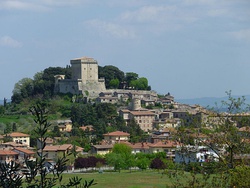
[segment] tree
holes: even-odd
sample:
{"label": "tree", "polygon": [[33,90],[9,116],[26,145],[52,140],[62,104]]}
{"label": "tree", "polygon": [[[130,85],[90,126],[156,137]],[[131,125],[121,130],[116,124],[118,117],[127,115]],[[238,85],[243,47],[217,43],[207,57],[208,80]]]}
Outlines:
{"label": "tree", "polygon": [[99,69],[99,74],[98,72],[99,77],[101,77],[105,78],[105,83],[107,89],[111,88],[110,84],[111,80],[116,79],[118,79],[120,83],[121,82],[124,80],[124,72],[120,70],[117,67],[110,65],[102,67],[99,66],[98,71]]}
{"label": "tree", "polygon": [[124,157],[121,155],[123,154],[117,153],[109,153],[108,155],[107,153],[105,157],[108,164],[109,165],[114,167],[114,169],[119,171],[120,173],[120,170],[125,168],[126,166],[126,162],[125,164]]}
{"label": "tree", "polygon": [[113,146],[112,151],[112,152],[106,155],[106,159],[109,165],[110,165],[114,166],[115,170],[119,170],[120,173],[120,169],[127,169],[133,166],[134,162],[132,154],[132,149],[128,145],[121,143],[117,143]]}
{"label": "tree", "polygon": [[166,167],[165,163],[159,158],[156,158],[152,160],[150,166],[150,168],[156,169],[160,170],[158,169],[165,169]]}
{"label": "tree", "polygon": [[111,80],[110,79],[109,87],[113,89],[117,89],[119,87],[119,83],[120,83],[118,79],[116,78]]}
{"label": "tree", "polygon": [[148,82],[147,78],[143,77],[139,78],[137,80],[133,80],[130,82],[130,86],[133,88],[140,90],[147,90],[149,88],[148,83]]}
{"label": "tree", "polygon": [[136,122],[135,119],[131,119],[128,123],[127,127],[127,131],[130,135],[130,142],[134,142],[133,143],[141,141],[143,142],[144,140],[144,132]]}
{"label": "tree", "polygon": [[81,185],[81,178],[76,177],[70,178],[66,184],[62,183],[64,167],[68,161],[67,156],[71,154],[65,154],[62,158],[58,158],[56,162],[55,168],[50,178],[46,178],[48,174],[45,163],[46,163],[45,157],[46,153],[44,151],[44,147],[46,146],[47,132],[51,125],[48,121],[46,106],[38,103],[29,110],[34,116],[34,120],[37,126],[34,131],[37,137],[42,143],[41,149],[37,153],[37,157],[36,161],[30,161],[26,158],[25,163],[29,172],[29,176],[25,176],[27,183],[23,184],[22,176],[18,173],[20,169],[18,164],[14,162],[8,163],[1,163],[0,166],[1,171],[0,182],[0,186],[4,188],[17,188],[26,186],[28,188],[40,187],[43,188],[51,188],[55,186],[58,181],[61,188],[66,187],[81,187],[87,188],[94,184],[94,179],[89,182],[85,181],[85,183]]}
{"label": "tree", "polygon": [[12,126],[10,124],[6,124],[6,126],[4,132],[6,134],[13,132],[12,131]]}
{"label": "tree", "polygon": [[[248,141],[249,137],[249,134],[245,135],[240,133],[237,126],[249,126],[243,123],[249,121],[242,121],[242,117],[250,117],[244,112],[248,111],[248,107],[245,103],[245,97],[234,98],[231,94],[231,91],[227,92],[228,98],[226,101],[222,101],[220,109],[226,109],[226,112],[222,112],[212,111],[206,119],[208,120],[204,123],[200,123],[199,121],[193,121],[189,128],[188,130],[183,127],[178,130],[177,137],[178,141],[187,141],[194,146],[205,146],[215,152],[216,156],[213,158],[209,158],[211,161],[202,165],[196,163],[191,166],[187,164],[183,166],[185,170],[190,169],[192,178],[188,183],[189,187],[200,186],[204,187],[205,182],[207,187],[232,187],[237,185],[235,179],[247,179],[247,175],[240,170],[244,169],[250,161],[244,157],[250,152],[250,145]],[[200,133],[205,134],[209,137],[205,140],[199,138]],[[250,186],[249,182],[244,181],[243,185],[247,187]],[[184,146],[180,148],[186,149],[186,153],[189,153],[189,148]],[[196,175],[201,172],[203,180]],[[207,180],[212,179],[211,184]],[[207,125],[210,129],[207,130]],[[184,188],[187,185],[183,185]]]}
{"label": "tree", "polygon": [[0,105],[0,115],[3,115],[5,113],[5,109],[4,106]]}
{"label": "tree", "polygon": [[131,88],[131,81],[137,80],[138,78],[138,74],[131,72],[127,72],[125,76],[125,80],[129,88],[130,86]]}
{"label": "tree", "polygon": [[112,149],[112,152],[115,153],[119,154],[123,154],[127,156],[128,156],[130,155],[132,151],[131,147],[130,147],[127,145],[122,143],[118,143],[114,145]]}
{"label": "tree", "polygon": [[15,84],[13,91],[12,102],[16,103],[20,103],[23,99],[28,98],[30,96],[32,96],[33,92],[34,85],[33,84],[33,80],[29,78],[24,78],[22,79]]}

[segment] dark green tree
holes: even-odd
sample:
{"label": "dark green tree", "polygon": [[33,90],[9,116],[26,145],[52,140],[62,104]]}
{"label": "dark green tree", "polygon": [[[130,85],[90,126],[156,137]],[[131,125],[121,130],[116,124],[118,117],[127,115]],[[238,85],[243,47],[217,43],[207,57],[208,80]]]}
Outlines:
{"label": "dark green tree", "polygon": [[110,81],[114,79],[118,79],[120,83],[121,82],[124,80],[124,72],[120,70],[117,67],[110,65],[107,66],[101,67],[99,65],[99,74],[98,72],[99,77],[101,77],[105,78],[106,89],[107,88],[111,88],[110,83]]}
{"label": "dark green tree", "polygon": [[117,89],[119,87],[120,81],[116,78],[111,80],[110,79],[109,87],[113,89]]}

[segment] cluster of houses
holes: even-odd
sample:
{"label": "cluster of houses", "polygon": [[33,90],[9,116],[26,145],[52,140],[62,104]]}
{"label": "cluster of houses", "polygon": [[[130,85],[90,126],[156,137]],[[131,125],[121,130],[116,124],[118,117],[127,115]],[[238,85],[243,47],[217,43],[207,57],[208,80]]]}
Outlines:
{"label": "cluster of houses", "polygon": [[[174,141],[170,139],[172,134],[174,133],[174,129],[166,129],[163,131],[158,132],[149,137],[149,142],[131,143],[129,141],[130,134],[120,131],[111,132],[103,135],[104,138],[101,144],[97,145],[92,145],[91,149],[88,153],[84,152],[84,148],[76,146],[75,149],[78,154],[86,155],[87,154],[96,155],[94,154],[104,155],[110,153],[115,143],[123,143],[131,147],[133,154],[140,153],[151,153],[166,152],[166,158],[173,159],[177,162],[190,161],[195,161],[204,159],[207,159],[206,155],[215,155],[205,147],[201,148],[197,148],[191,153],[194,153],[190,157],[183,159],[183,155],[179,152],[178,148],[182,147],[180,142]],[[1,136],[1,141],[6,136],[12,141],[8,142],[1,142],[0,147],[0,162],[7,162],[14,161],[23,164],[25,159],[32,160],[36,160],[37,151],[39,152],[42,144],[38,139],[36,148],[30,147],[30,135],[18,132],[14,132],[7,135]],[[46,145],[43,150],[45,157],[48,162],[55,162],[58,157],[67,152],[72,150],[74,146],[71,144],[67,144],[57,145],[56,140],[51,138],[47,138]]]}
{"label": "cluster of houses", "polygon": [[[206,146],[199,146],[198,144],[192,145],[185,145],[173,138],[176,132],[175,127],[164,127],[166,128],[155,129],[149,134],[146,142],[133,143],[129,142],[130,138],[130,134],[125,132],[120,131],[110,132],[103,135],[104,138],[100,144],[96,145],[92,145],[89,152],[84,152],[84,148],[72,145],[73,144],[66,144],[58,145],[56,138],[47,138],[46,145],[43,149],[47,162],[53,162],[60,156],[68,151],[70,151],[74,148],[77,153],[84,155],[104,155],[112,151],[114,144],[119,143],[123,143],[131,147],[133,154],[140,153],[151,153],[166,152],[166,158],[171,159],[178,163],[185,162],[187,163],[192,162],[208,162],[212,160],[214,161],[218,160],[217,152]],[[23,164],[25,159],[32,160],[36,160],[36,154],[40,151],[42,144],[38,138],[36,147],[30,147],[30,135],[19,132],[13,132],[9,134],[0,136],[0,162],[7,162],[14,161]],[[57,122],[61,132],[70,132],[72,128],[72,124],[70,120],[61,120]],[[202,134],[193,136],[195,137],[194,143],[201,141],[205,143],[209,136]],[[238,128],[239,134],[244,135],[249,135],[250,131],[249,127]],[[84,131],[92,131],[93,127],[91,125],[79,127]],[[9,140],[8,142],[4,142],[4,140]]]}

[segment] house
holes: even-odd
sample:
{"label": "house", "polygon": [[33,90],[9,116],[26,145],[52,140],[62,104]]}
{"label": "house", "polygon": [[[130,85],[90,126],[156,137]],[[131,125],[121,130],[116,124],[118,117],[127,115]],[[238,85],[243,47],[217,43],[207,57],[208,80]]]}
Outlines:
{"label": "house", "polygon": [[183,147],[178,147],[175,152],[175,162],[178,163],[182,163],[199,162],[203,162],[218,161],[219,156],[210,148],[206,146],[187,146]]}
{"label": "house", "polygon": [[6,143],[1,143],[0,145],[0,149],[6,149],[11,150],[17,147],[22,148],[27,148],[25,149],[29,148],[26,144],[14,142],[4,142]]}
{"label": "house", "polygon": [[158,102],[162,103],[164,105],[169,105],[174,103],[174,97],[170,95],[170,93],[166,94],[165,96],[158,99]]}
{"label": "house", "polygon": [[120,131],[114,131],[116,132],[112,132],[105,134],[103,134],[104,138],[105,141],[109,143],[116,143],[122,141],[128,141],[130,136],[130,135],[131,134]]}
{"label": "house", "polygon": [[125,120],[126,124],[127,124],[129,120],[129,116],[130,110],[126,109],[122,109],[120,110],[119,111],[119,116],[120,116]]}
{"label": "house", "polygon": [[18,153],[11,150],[3,149],[1,149],[0,152],[0,162],[3,163],[5,162],[8,163],[12,161],[16,161],[18,158],[19,153],[18,155]]}
{"label": "house", "polygon": [[125,102],[128,101],[129,97],[129,92],[127,91],[116,91],[113,93],[114,97],[117,97],[119,101]]}
{"label": "house", "polygon": [[151,143],[156,143],[160,141],[162,141],[169,140],[176,131],[174,128],[166,128],[162,129],[152,132],[148,139],[150,142]]}
{"label": "house", "polygon": [[[55,144],[56,143],[56,139],[50,138],[48,137],[45,141],[46,146],[51,146]],[[37,139],[37,148],[40,149],[41,149],[42,145],[42,141],[41,143],[40,139]]]}
{"label": "house", "polygon": [[129,119],[135,119],[136,122],[140,127],[143,131],[147,132],[152,130],[153,128],[153,122],[155,119],[155,113],[154,113],[150,111],[130,111],[129,114]]}
{"label": "house", "polygon": [[36,160],[35,154],[36,156],[36,152],[32,151],[31,150],[17,147],[12,150],[13,151],[15,152],[18,153],[18,161],[20,162],[24,162],[25,160],[26,159],[34,161]]}
{"label": "house", "polygon": [[104,155],[111,152],[113,147],[113,144],[107,144],[105,145],[92,145],[91,149],[91,153],[94,154]]}
{"label": "house", "polygon": [[142,105],[147,106],[155,106],[155,100],[146,99],[142,99],[141,102]]}
{"label": "house", "polygon": [[[45,157],[47,161],[55,161],[60,155],[61,153],[61,155],[66,154],[66,152],[71,150],[74,146],[71,144],[65,144],[61,145],[57,145],[49,146],[45,146],[43,150],[44,154],[46,154]],[[76,146],[76,151],[77,153],[81,153],[83,152],[83,148]]]}
{"label": "house", "polygon": [[141,153],[149,153],[149,147],[147,142],[135,143],[123,142],[126,144],[130,147],[132,148],[132,154]]}
{"label": "house", "polygon": [[158,119],[153,121],[153,127],[157,129],[170,128],[175,128],[180,126],[181,124],[181,120],[178,118],[173,118],[171,119]]}
{"label": "house", "polygon": [[13,132],[9,134],[7,134],[7,137],[10,137],[13,141],[14,142],[26,145],[29,147],[30,145],[30,135],[19,132]]}
{"label": "house", "polygon": [[72,121],[70,120],[58,120],[56,121],[58,128],[59,126],[59,131],[62,132],[71,132],[72,128]]}
{"label": "house", "polygon": [[118,102],[118,98],[117,97],[113,97],[107,96],[108,97],[104,96],[106,97],[98,97],[96,98],[96,102],[101,103],[109,103],[114,104]]}
{"label": "house", "polygon": [[166,157],[169,158],[174,158],[175,156],[175,152],[176,148],[179,144],[178,142],[170,140],[166,140],[164,141],[160,141],[156,143],[150,144],[149,145],[149,152],[152,153],[164,152],[166,153]]}

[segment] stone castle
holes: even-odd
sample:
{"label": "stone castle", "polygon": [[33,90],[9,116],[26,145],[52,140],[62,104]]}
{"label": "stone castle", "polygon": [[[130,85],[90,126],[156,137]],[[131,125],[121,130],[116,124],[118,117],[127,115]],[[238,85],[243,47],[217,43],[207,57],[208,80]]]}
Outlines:
{"label": "stone castle", "polygon": [[65,75],[55,75],[55,92],[58,93],[67,93],[78,94],[82,94],[85,96],[92,98],[98,97],[100,92],[106,91],[104,78],[99,79],[98,76],[98,62],[92,58],[86,57],[80,57],[82,58],[77,58],[70,61],[72,72],[72,78],[70,79],[65,79]]}
{"label": "stone castle", "polygon": [[[70,61],[72,72],[72,79],[65,79],[65,75],[55,75],[55,93],[64,93],[81,94],[85,97],[92,98],[99,98],[100,100],[111,101],[115,98],[115,102],[121,98],[126,98],[127,96],[132,99],[134,98],[152,100],[156,101],[157,97],[157,93],[155,91],[137,90],[139,91],[134,90],[116,89],[106,89],[105,84],[105,78],[98,78],[98,62],[92,58],[86,57],[82,57],[80,58],[74,59]],[[99,101],[102,102],[104,101]]]}

